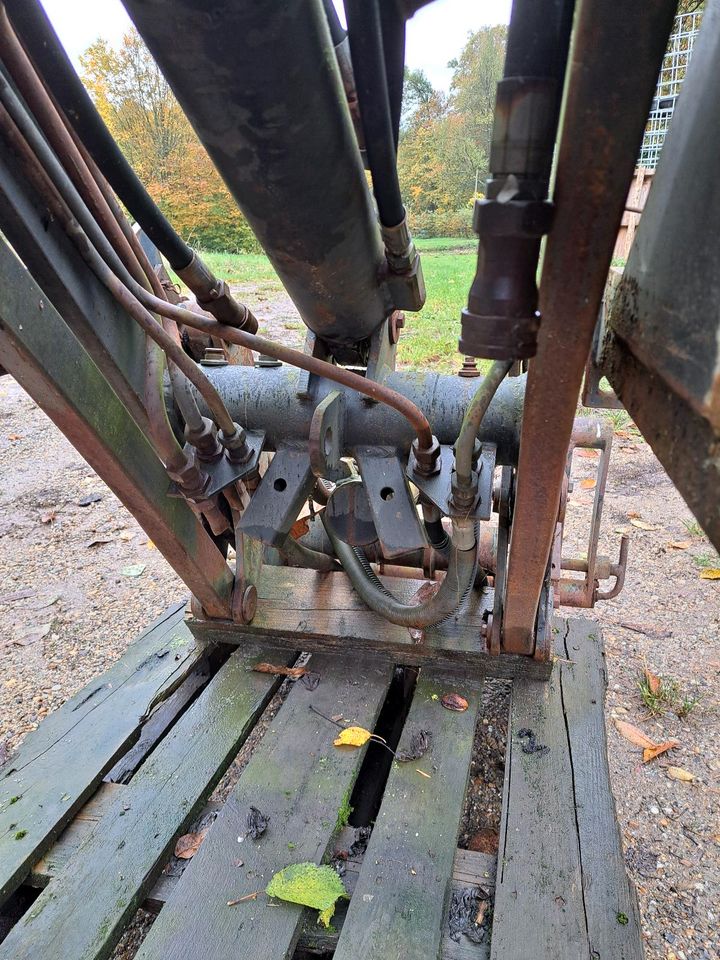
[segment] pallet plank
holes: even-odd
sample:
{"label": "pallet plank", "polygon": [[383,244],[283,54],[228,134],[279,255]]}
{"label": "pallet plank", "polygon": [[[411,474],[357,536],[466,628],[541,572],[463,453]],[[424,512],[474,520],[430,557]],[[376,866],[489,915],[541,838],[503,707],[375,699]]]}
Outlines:
{"label": "pallet plank", "polygon": [[[456,669],[459,675],[512,677],[519,676],[548,677],[552,665],[529,657],[506,654],[500,657],[487,654],[481,635],[485,614],[492,609],[492,590],[473,591],[461,609],[445,622],[425,629],[419,638],[404,627],[392,624],[366,607],[358,597],[344,572],[324,573],[305,569],[264,565],[258,583],[258,607],[252,623],[241,627],[229,621],[188,619],[189,628],[200,638],[218,642],[237,643],[269,637],[302,650],[341,652],[350,645],[356,650],[375,654],[405,665],[441,664],[448,669]],[[400,599],[408,602],[426,581],[382,578],[387,587]]]}
{"label": "pallet plank", "polygon": [[235,652],[147,760],[90,837],[57,878],[51,882],[0,947],[1,960],[97,960],[108,956],[129,920],[158,875],[176,839],[195,816],[244,740],[280,682],[275,677],[251,671],[252,664],[264,660],[276,661],[284,655],[274,647]]}
{"label": "pallet plank", "polygon": [[[602,651],[596,622],[578,619],[573,621],[555,620],[559,656],[548,684],[516,680],[513,685],[492,939],[491,960],[512,960],[526,953],[542,960],[595,960],[599,957],[638,960],[643,956],[634,897],[625,873],[608,772],[603,709],[604,693]],[[525,728],[532,731],[536,744],[550,749],[527,754],[528,738],[517,735]]]}
{"label": "pallet plank", "polygon": [[561,677],[562,697],[572,758],[576,818],[579,838],[584,902],[587,921],[590,957],[643,960],[641,925],[636,892],[626,870],[614,799],[611,789],[603,708],[607,682],[602,644],[598,641],[599,627],[596,622],[585,620],[569,620],[562,638],[563,648],[558,652],[571,662],[562,664]]}
{"label": "pallet plank", "polygon": [[[310,667],[322,677],[314,692],[297,683],[273,723],[253,753],[229,799],[138,952],[136,960],[207,960],[251,960],[291,957],[302,927],[303,907],[269,899],[261,892],[257,899],[229,906],[228,901],[265,889],[274,872],[290,864],[311,861],[319,864],[329,848],[354,782],[365,749],[345,752],[332,746],[338,729],[309,709],[311,704],[327,716],[340,715],[372,730],[393,674],[388,665],[357,657],[312,657]],[[271,817],[267,832],[256,840],[237,841],[246,834],[246,818],[251,804]]]}
{"label": "pallet plank", "polygon": [[422,729],[432,732],[432,743],[426,754],[416,762],[394,763],[334,956],[335,960],[365,960],[369,958],[438,958],[445,926],[450,883],[472,751],[475,725],[483,683],[466,681],[459,691],[469,702],[469,707],[463,714],[444,709],[439,698],[454,689],[445,678],[430,668],[421,672],[399,748],[408,751],[412,735]]}
{"label": "pallet plank", "polygon": [[122,658],[43,721],[37,729],[28,735],[15,755],[0,771],[0,904],[18,887],[34,864],[91,795],[106,772],[136,739],[151,708],[166,699],[204,657],[203,645],[196,642],[183,623],[184,603],[170,608],[133,643]]}

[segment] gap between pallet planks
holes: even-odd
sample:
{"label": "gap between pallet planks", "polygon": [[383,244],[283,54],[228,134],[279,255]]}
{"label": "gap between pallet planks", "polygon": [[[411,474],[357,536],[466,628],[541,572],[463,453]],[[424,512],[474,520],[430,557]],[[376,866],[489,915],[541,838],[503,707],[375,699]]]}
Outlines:
{"label": "gap between pallet planks", "polygon": [[[121,796],[126,788],[124,784],[104,783],[64,832],[56,843],[34,867],[29,882],[43,888],[61,871],[94,830],[117,796]],[[452,890],[458,890],[479,885],[490,892],[494,887],[496,856],[462,849],[456,849],[452,879]],[[347,903],[339,902],[330,928],[326,930],[317,924],[313,911],[308,911],[304,917],[298,947],[312,953],[331,954],[336,946],[347,911]],[[157,914],[173,894],[189,861],[173,859],[171,872],[163,871],[143,903],[143,908]],[[442,960],[489,960],[489,943],[479,946],[461,937],[457,943],[451,939],[448,931],[444,928],[441,949]],[[354,892],[363,858],[362,854],[356,859],[347,860],[344,882],[349,894]],[[211,802],[203,810],[197,819],[204,822],[210,814],[217,816],[223,804]],[[345,830],[354,837],[353,828]]]}
{"label": "gap between pallet planks", "polygon": [[106,673],[94,680],[26,737],[16,754],[0,771],[0,904],[15,890],[35,863],[93,792],[106,772],[137,738],[146,714],[170,695],[206,655],[204,646],[196,642],[183,623],[184,604],[171,608],[146,630],[128,650]]}
{"label": "gap between pallet planks", "polygon": [[[255,749],[234,790],[137,954],[136,960],[187,960],[259,958],[290,958],[301,931],[303,908],[289,903],[268,900],[263,891],[275,872],[292,863],[321,862],[349,811],[348,801],[365,750],[339,750],[332,745],[338,728],[310,709],[310,705],[329,717],[341,714],[354,723],[372,730],[393,676],[390,665],[368,658],[313,655],[310,668],[321,677],[319,686],[312,692],[299,683],[294,686],[273,723]],[[237,841],[246,833],[246,817],[252,804],[271,818],[267,832],[256,840]],[[259,897],[230,907],[227,902],[258,891]]]}
{"label": "gap between pallet planks", "polygon": [[0,946],[0,960],[98,960],[109,956],[120,935],[155,880],[178,837],[200,809],[229,763],[234,757],[279,684],[277,677],[252,671],[253,664],[260,661],[282,662],[283,652],[267,647],[236,652],[223,666],[190,709],[179,720],[153,752],[89,840],[56,879],[52,881]]}
{"label": "gap between pallet planks", "polygon": [[[198,638],[219,642],[234,643],[271,638],[293,648],[311,651],[345,652],[351,644],[354,651],[379,655],[398,663],[456,670],[458,676],[494,676],[508,678],[519,676],[548,677],[553,663],[516,655],[491,656],[485,652],[481,634],[485,614],[492,609],[492,591],[473,591],[459,612],[441,624],[425,629],[419,637],[413,636],[407,628],[390,623],[360,602],[345,573],[323,573],[305,569],[264,565],[258,583],[258,607],[252,623],[241,627],[229,621],[187,619],[188,626]],[[381,578],[398,598],[407,602],[426,581]]]}
{"label": "gap between pallet planks", "polygon": [[442,674],[429,668],[421,672],[399,746],[400,750],[410,750],[412,736],[422,730],[430,731],[432,740],[426,754],[416,761],[393,764],[387,785],[334,956],[335,960],[359,960],[371,957],[396,958],[438,957],[445,924],[452,872],[471,758],[476,720],[482,696],[482,682],[465,681],[461,690],[469,705],[464,713],[444,709],[440,698],[454,689]]}
{"label": "gap between pallet planks", "polygon": [[[636,895],[625,871],[620,834],[609,779],[603,708],[606,678],[603,653],[596,622],[583,619],[554,620],[561,657],[548,684],[518,680],[513,683],[491,953],[492,960],[515,960],[525,952],[540,960],[642,960],[643,952]],[[523,728],[532,730],[537,745],[550,749],[527,753],[528,738],[517,736]]]}

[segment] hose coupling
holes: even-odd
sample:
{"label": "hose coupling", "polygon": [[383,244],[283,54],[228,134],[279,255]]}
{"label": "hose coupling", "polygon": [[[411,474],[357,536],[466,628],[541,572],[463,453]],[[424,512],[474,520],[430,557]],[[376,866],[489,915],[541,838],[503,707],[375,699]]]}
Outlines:
{"label": "hose coupling", "polygon": [[224,448],[228,458],[232,463],[239,464],[245,464],[253,455],[253,450],[247,441],[247,436],[245,431],[239,424],[234,423],[235,430],[233,434],[226,434],[223,430],[218,431],[218,439]]}
{"label": "hose coupling", "polygon": [[430,447],[421,447],[417,438],[413,441],[411,449],[411,467],[413,471],[422,476],[428,477],[438,472],[440,468],[441,450],[437,437],[433,435]]}
{"label": "hose coupling", "polygon": [[215,462],[223,456],[223,448],[218,440],[216,427],[212,420],[206,417],[202,417],[202,428],[194,429],[186,424],[184,431],[185,439],[196,449],[198,458],[202,462]]}

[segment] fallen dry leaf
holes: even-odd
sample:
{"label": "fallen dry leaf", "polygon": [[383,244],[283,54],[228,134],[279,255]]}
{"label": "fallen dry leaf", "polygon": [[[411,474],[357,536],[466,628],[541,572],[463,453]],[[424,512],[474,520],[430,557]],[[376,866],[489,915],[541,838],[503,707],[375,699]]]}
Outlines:
{"label": "fallen dry leaf", "polygon": [[441,701],[442,706],[449,710],[459,712],[463,712],[468,709],[468,701],[463,697],[456,693],[450,693],[442,696]]}
{"label": "fallen dry leaf", "polygon": [[627,517],[631,519],[634,518],[639,518],[640,514],[635,511],[628,511],[626,515],[627,515]]}
{"label": "fallen dry leaf", "polygon": [[586,478],[581,480],[579,484],[580,488],[585,489],[593,489],[596,485],[596,478]]}
{"label": "fallen dry leaf", "polygon": [[646,683],[651,693],[658,694],[660,690],[662,683],[660,678],[652,673],[645,667],[644,674]]}
{"label": "fallen dry leaf", "polygon": [[359,747],[365,744],[372,736],[371,732],[361,727],[355,726],[351,726],[342,730],[334,741],[334,746],[342,746]]}
{"label": "fallen dry leaf", "polygon": [[309,518],[304,517],[295,521],[291,528],[290,535],[293,539],[299,540],[307,534],[309,530]]}
{"label": "fallen dry leaf", "polygon": [[667,544],[669,548],[677,550],[684,550],[688,549],[691,545],[691,541],[671,541]]}
{"label": "fallen dry leaf", "polygon": [[699,575],[701,579],[712,580],[720,580],[720,568],[706,568],[701,571]]}
{"label": "fallen dry leaf", "polygon": [[207,829],[194,833],[189,833],[179,837],[176,843],[174,853],[176,858],[186,860],[192,858],[197,852],[207,833]]}
{"label": "fallen dry leaf", "polygon": [[643,749],[643,763],[647,763],[665,752],[678,746],[680,742],[674,739],[666,741],[651,748],[650,747]]}
{"label": "fallen dry leaf", "polygon": [[577,455],[582,458],[592,459],[596,459],[599,455],[599,451],[595,449],[588,449],[586,448],[577,450]]}
{"label": "fallen dry leaf", "polygon": [[86,547],[89,548],[105,544],[112,542],[112,538],[104,537],[95,537],[86,543]]}
{"label": "fallen dry leaf", "polygon": [[651,749],[657,745],[638,728],[629,722],[616,719],[615,724],[618,731],[626,740],[638,746]]}
{"label": "fallen dry leaf", "polygon": [[468,843],[468,849],[474,851],[492,855],[496,855],[498,851],[499,839],[497,831],[489,828],[485,828],[480,830],[471,837]]}
{"label": "fallen dry leaf", "polygon": [[425,778],[430,779],[432,779],[431,775],[423,771],[418,768],[416,768],[416,772]]}
{"label": "fallen dry leaf", "polygon": [[620,429],[614,431],[614,435],[624,439],[628,439],[632,438],[632,434],[625,430]]}
{"label": "fallen dry leaf", "polygon": [[656,531],[660,529],[659,525],[651,524],[644,520],[633,517],[630,520],[631,524],[637,528],[647,531]]}
{"label": "fallen dry leaf", "polygon": [[56,511],[52,510],[41,515],[40,519],[41,523],[46,524],[52,523],[57,517]]}
{"label": "fallen dry leaf", "polygon": [[295,679],[301,677],[309,671],[304,667],[290,667],[270,664],[270,663],[263,662],[255,665],[252,669],[256,672],[266,673],[285,676]]}
{"label": "fallen dry leaf", "polygon": [[8,440],[12,442],[14,442],[18,441],[22,439],[22,436],[14,433],[8,436]]}
{"label": "fallen dry leaf", "polygon": [[694,775],[688,771],[682,768],[671,766],[667,767],[667,774],[669,778],[680,781],[687,782],[695,781]]}

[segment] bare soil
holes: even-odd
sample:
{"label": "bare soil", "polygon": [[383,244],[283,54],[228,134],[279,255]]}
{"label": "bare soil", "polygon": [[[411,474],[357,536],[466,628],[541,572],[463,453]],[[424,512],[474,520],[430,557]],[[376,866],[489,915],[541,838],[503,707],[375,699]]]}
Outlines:
{"label": "bare soil", "polygon": [[[591,612],[603,624],[609,671],[607,714],[610,764],[629,871],[639,891],[648,960],[715,960],[719,957],[720,863],[718,687],[720,668],[720,581],[700,579],[702,566],[720,564],[663,470],[644,441],[621,431],[616,444],[606,499],[603,552],[614,555],[621,530],[631,536],[630,566],[624,593]],[[146,624],[187,591],[135,521],[18,385],[6,376],[0,380],[0,638],[3,666],[0,681],[0,763],[38,723],[119,656]],[[506,729],[507,685],[488,683],[484,713],[479,724],[462,843],[492,851],[499,820]],[[631,721],[657,742],[676,737],[679,747],[644,765],[640,749],[618,735],[614,719]],[[567,552],[583,552],[592,492],[577,485],[569,506]],[[639,679],[645,667],[674,687],[673,702],[651,716],[640,697]],[[150,917],[128,933],[116,956],[132,957]],[[594,464],[590,459],[576,461],[578,479],[591,475]],[[669,767],[680,767],[693,775],[692,782],[670,779]],[[640,529],[631,520],[646,522],[653,529]],[[100,498],[84,506],[79,504],[95,493]],[[277,323],[293,323],[291,311]]]}

